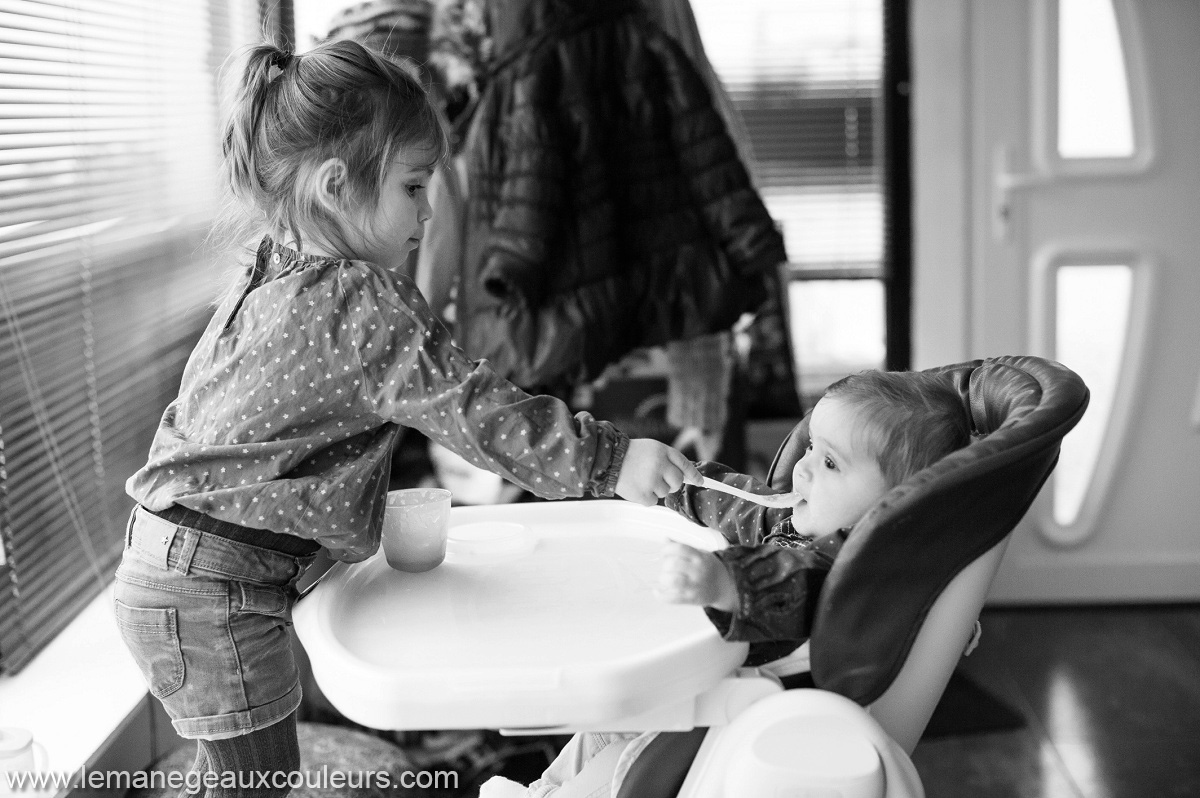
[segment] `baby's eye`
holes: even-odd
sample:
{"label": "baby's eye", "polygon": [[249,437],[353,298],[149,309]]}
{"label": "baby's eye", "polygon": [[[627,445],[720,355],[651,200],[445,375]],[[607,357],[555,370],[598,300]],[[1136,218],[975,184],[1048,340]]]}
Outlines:
{"label": "baby's eye", "polygon": [[837,466],[835,462],[828,456],[824,458],[823,463],[826,468],[830,470],[837,470]]}
{"label": "baby's eye", "polygon": [[417,193],[425,188],[425,186],[421,184],[410,184],[406,186],[407,193],[411,197],[415,197]]}

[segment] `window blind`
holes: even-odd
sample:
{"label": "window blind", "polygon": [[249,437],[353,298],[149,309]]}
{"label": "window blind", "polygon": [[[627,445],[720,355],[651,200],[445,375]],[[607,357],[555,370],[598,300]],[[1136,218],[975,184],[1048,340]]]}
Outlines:
{"label": "window blind", "polygon": [[881,253],[880,91],[882,68],[882,0],[748,0],[734,4],[719,0],[691,0],[710,61],[746,124],[752,152],[751,170],[772,216],[781,224],[793,269],[842,270],[879,274]]}
{"label": "window blind", "polygon": [[126,478],[143,464],[162,410],[175,394],[184,362],[208,317],[218,279],[202,245],[215,209],[218,159],[218,69],[233,47],[257,37],[258,15],[255,0],[0,0],[0,543],[0,671],[17,671],[110,581],[122,547],[125,522],[132,504],[123,491]]}
{"label": "window blind", "polygon": [[745,0],[735,4],[720,0],[690,0],[708,57],[746,127],[751,155],[750,168],[768,210],[782,228],[789,259],[785,303],[795,373],[804,405],[810,406],[831,381],[852,371],[885,365],[883,288],[887,205],[885,187],[883,90],[885,5],[896,0]]}

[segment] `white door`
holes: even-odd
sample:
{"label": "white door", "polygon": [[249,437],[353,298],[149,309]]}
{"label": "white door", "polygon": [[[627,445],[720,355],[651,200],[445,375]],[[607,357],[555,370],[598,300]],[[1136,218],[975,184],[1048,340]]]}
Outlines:
{"label": "white door", "polygon": [[[1093,391],[1092,405],[1079,427],[1066,438],[1059,468],[1015,535],[993,592],[993,601],[1010,602],[1200,599],[1200,2],[1190,0],[973,0],[963,13],[965,80],[963,163],[968,164],[965,258],[968,274],[959,279],[960,308],[946,310],[945,324],[964,335],[961,351],[969,357],[1029,353],[1055,358],[1080,373]],[[916,318],[917,328],[939,329],[938,311],[931,305],[932,318]],[[934,90],[918,81],[917,92]]]}

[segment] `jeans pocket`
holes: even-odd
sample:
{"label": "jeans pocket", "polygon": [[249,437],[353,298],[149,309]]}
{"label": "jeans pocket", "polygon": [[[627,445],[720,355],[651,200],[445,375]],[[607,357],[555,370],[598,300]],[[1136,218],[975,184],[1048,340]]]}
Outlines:
{"label": "jeans pocket", "polygon": [[124,642],[133,654],[154,696],[161,699],[173,693],[183,685],[185,673],[183,657],[178,634],[175,608],[145,608],[129,606],[115,599],[115,611],[117,623]]}
{"label": "jeans pocket", "polygon": [[228,618],[229,633],[236,650],[236,655],[241,669],[246,698],[250,706],[264,705],[277,700],[291,691],[299,681],[299,672],[294,658],[292,634],[289,628],[291,600],[287,589],[279,586],[254,585],[244,582],[230,582],[231,607]]}

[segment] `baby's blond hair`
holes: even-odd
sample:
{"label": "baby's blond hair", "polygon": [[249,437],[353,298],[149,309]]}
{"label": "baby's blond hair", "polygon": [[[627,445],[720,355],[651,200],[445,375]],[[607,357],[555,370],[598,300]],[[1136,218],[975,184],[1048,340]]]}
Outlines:
{"label": "baby's blond hair", "polygon": [[837,399],[852,408],[862,422],[861,437],[867,453],[876,461],[889,488],[902,482],[915,473],[970,442],[971,432],[966,409],[957,391],[942,378],[925,372],[896,372],[869,370],[845,377],[827,388],[823,396]]}

